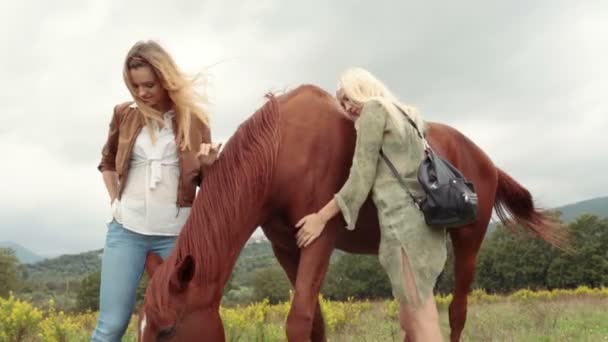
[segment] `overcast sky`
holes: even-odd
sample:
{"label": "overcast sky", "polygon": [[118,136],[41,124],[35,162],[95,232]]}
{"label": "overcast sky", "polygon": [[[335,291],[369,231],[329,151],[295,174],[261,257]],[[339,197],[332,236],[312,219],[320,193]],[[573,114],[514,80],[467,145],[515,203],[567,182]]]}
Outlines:
{"label": "overcast sky", "polygon": [[608,128],[608,1],[342,1],[234,0],[161,1],[77,0],[37,1],[3,1],[0,5],[0,102],[4,110],[0,118],[0,154],[3,160],[0,170],[0,240],[12,240],[40,254],[74,253],[102,247],[109,210],[108,199],[97,165],[114,104],[130,99],[121,77],[121,66],[126,52],[137,40],[154,39],[166,47],[186,72],[206,71],[210,78],[212,132],[215,140],[224,141],[262,102],[266,91],[292,88],[302,83],[314,83],[333,93],[338,75],[349,66],[363,66],[378,76],[405,102],[418,106],[427,120],[446,122],[464,132],[490,155],[494,162],[530,189],[541,206],[552,207],[608,194],[608,155],[605,132]]}

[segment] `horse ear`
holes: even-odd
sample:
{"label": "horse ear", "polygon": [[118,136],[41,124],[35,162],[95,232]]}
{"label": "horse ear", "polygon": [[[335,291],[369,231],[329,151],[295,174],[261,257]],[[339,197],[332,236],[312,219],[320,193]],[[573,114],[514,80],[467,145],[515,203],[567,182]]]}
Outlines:
{"label": "horse ear", "polygon": [[145,269],[149,277],[151,278],[158,267],[162,264],[163,260],[159,255],[152,252],[148,252],[146,258],[145,265]]}
{"label": "horse ear", "polygon": [[188,255],[182,259],[176,266],[170,281],[170,289],[175,292],[178,293],[182,292],[186,289],[189,282],[193,279],[195,271],[195,263],[193,257]]}

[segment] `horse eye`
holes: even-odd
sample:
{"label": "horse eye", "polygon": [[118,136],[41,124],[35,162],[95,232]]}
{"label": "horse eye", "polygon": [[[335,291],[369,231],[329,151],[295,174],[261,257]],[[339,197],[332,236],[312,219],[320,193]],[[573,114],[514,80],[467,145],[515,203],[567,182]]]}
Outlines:
{"label": "horse eye", "polygon": [[174,336],[176,331],[175,326],[171,326],[173,327],[166,328],[159,331],[157,335],[157,339],[161,341],[165,341],[170,339]]}

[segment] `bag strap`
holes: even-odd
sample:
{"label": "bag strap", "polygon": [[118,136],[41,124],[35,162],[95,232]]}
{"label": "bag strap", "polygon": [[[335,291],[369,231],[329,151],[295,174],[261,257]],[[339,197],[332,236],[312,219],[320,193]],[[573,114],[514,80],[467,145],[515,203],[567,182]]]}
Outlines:
{"label": "bag strap", "polygon": [[[399,174],[399,173],[392,162],[389,159],[381,149],[380,154],[381,156],[386,163],[389,168],[397,179],[402,187],[412,199],[417,207],[420,208],[419,204],[419,200],[413,195],[407,187],[403,179]],[[426,153],[433,153],[430,146],[420,131],[417,125],[405,111],[395,104],[393,104],[405,117],[408,121],[414,128],[418,135],[421,139],[423,143]]]}
{"label": "bag strap", "polygon": [[381,156],[384,160],[388,166],[389,168],[397,179],[402,187],[408,194],[417,206],[419,205],[419,202],[409,190],[406,185],[404,181],[393,164],[383,152],[381,149],[380,154]]}
{"label": "bag strap", "polygon": [[431,152],[432,150],[426,139],[422,134],[417,125],[405,111],[397,105],[393,104],[405,117],[408,121],[411,124],[422,141],[426,152]]}

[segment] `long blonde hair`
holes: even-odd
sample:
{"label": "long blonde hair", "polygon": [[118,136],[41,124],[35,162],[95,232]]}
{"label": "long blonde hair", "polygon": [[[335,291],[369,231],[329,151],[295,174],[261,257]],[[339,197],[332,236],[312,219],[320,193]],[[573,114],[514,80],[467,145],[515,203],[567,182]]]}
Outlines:
{"label": "long blonde hair", "polygon": [[404,128],[407,121],[401,112],[395,106],[401,108],[416,124],[421,131],[424,132],[424,122],[420,114],[416,108],[403,103],[396,97],[392,93],[385,84],[384,84],[368,71],[362,68],[354,67],[346,70],[340,77],[338,83],[338,89],[352,101],[358,105],[362,105],[371,100],[377,100],[388,112],[393,122],[398,128],[400,134],[404,135]]}
{"label": "long blonde hair", "polygon": [[178,128],[176,137],[181,151],[190,149],[190,129],[193,114],[206,125],[210,124],[208,115],[204,107],[208,102],[206,94],[198,92],[195,88],[198,83],[204,80],[201,73],[191,77],[186,76],[177,66],[170,54],[159,44],[154,41],[138,41],[130,50],[125,59],[123,71],[123,78],[125,83],[144,118],[148,131],[153,142],[157,140],[151,128],[154,122],[163,125],[162,113],[139,100],[130,78],[129,70],[145,66],[149,66],[158,78],[162,86],[167,92],[173,104]]}

